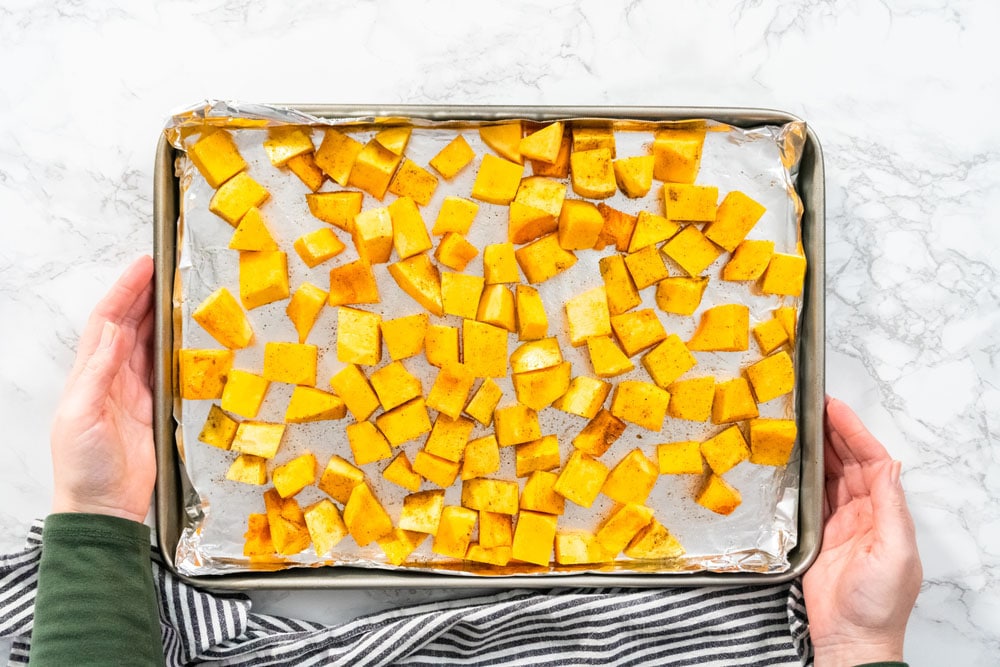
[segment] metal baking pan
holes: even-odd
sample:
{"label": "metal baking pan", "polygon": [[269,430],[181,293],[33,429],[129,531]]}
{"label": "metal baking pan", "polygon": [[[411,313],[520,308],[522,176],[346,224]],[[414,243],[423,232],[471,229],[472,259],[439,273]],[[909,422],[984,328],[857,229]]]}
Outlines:
{"label": "metal baking pan", "polygon": [[[207,588],[236,590],[350,588],[470,588],[639,587],[776,584],[801,576],[819,553],[822,526],[825,309],[825,194],[822,150],[815,132],[809,126],[798,173],[797,191],[803,203],[802,242],[809,263],[800,316],[797,410],[801,451],[797,546],[789,553],[789,568],[781,573],[718,572],[626,574],[577,574],[550,576],[473,577],[400,570],[392,571],[346,567],[301,568],[272,572],[246,572],[222,575],[187,576],[176,571],[174,556],[185,518],[185,500],[194,492],[178,459],[173,414],[173,296],[176,254],[176,226],[179,210],[179,187],[174,168],[177,152],[161,134],[156,153],[154,179],[155,330],[154,345],[154,436],[158,467],[154,502],[157,538],[164,562],[182,581]],[[744,128],[803,120],[786,112],[765,109],[694,107],[420,106],[281,105],[323,118],[369,117],[408,117],[435,120],[491,121],[517,118],[540,121],[579,117],[656,121],[706,118]]]}

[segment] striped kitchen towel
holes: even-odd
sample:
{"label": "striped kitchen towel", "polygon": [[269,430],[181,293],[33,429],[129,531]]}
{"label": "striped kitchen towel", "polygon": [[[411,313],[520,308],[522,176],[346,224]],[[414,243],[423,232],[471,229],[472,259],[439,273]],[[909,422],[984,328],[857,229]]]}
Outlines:
{"label": "striped kitchen towel", "polygon": [[[811,649],[800,583],[771,586],[722,588],[514,590],[487,596],[413,606],[362,616],[347,624],[333,626],[252,612],[250,600],[243,594],[210,593],[184,584],[168,571],[153,548],[153,572],[159,595],[162,637],[167,665],[343,665],[347,666],[410,665],[810,665]],[[14,639],[9,665],[27,664],[43,523],[32,524],[24,551],[0,557],[0,638]]]}

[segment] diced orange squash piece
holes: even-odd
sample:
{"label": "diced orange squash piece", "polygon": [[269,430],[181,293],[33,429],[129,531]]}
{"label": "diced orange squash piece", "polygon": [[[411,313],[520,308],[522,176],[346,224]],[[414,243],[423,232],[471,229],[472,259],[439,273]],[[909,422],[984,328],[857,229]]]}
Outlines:
{"label": "diced orange squash piece", "polygon": [[638,532],[624,549],[623,553],[630,558],[642,560],[660,560],[676,558],[684,554],[685,550],[678,540],[661,524],[654,517],[647,526]]}
{"label": "diced orange squash piece", "polygon": [[618,503],[644,503],[655,485],[659,472],[657,464],[647,458],[641,449],[637,448],[631,451],[620,460],[610,472],[602,487],[602,493]]}
{"label": "diced orange squash piece", "polygon": [[487,153],[483,158],[471,191],[471,197],[477,200],[500,205],[507,205],[514,199],[523,173],[523,165]]}
{"label": "diced orange squash piece", "polygon": [[268,130],[268,137],[263,143],[265,151],[272,165],[279,167],[283,166],[292,158],[298,155],[313,152],[315,148],[308,130],[304,128],[295,126],[277,126]]}
{"label": "diced orange squash piece", "polygon": [[704,236],[729,252],[733,252],[763,215],[766,211],[765,207],[740,191],[730,191],[719,205],[715,218],[703,228]]}
{"label": "diced orange squash piece", "polygon": [[270,382],[262,376],[239,369],[231,369],[222,394],[221,408],[226,411],[247,418],[252,419],[256,417],[264,400]]}
{"label": "diced orange squash piece", "polygon": [[547,435],[537,440],[515,446],[515,473],[517,477],[525,477],[536,471],[548,471],[559,467],[561,460],[560,449],[557,435]]}
{"label": "diced orange squash piece", "polygon": [[400,196],[388,206],[392,227],[393,245],[400,259],[405,259],[430,249],[432,244],[424,222],[414,199],[407,196]]}
{"label": "diced orange squash piece", "polygon": [[287,298],[290,294],[286,253],[278,251],[263,251],[261,252],[241,252],[239,258],[239,277],[241,302],[249,310],[276,301]]}
{"label": "diced orange squash piece", "polygon": [[351,231],[354,243],[361,259],[369,264],[378,264],[388,262],[391,256],[393,245],[393,224],[389,207],[378,207],[363,210],[355,216]]}
{"label": "diced orange squash piece", "polygon": [[263,486],[267,481],[267,468],[266,470],[267,459],[249,454],[240,454],[232,463],[227,470],[225,478],[229,481],[257,486]]}
{"label": "diced orange squash piece", "polygon": [[485,284],[517,283],[521,280],[513,244],[507,243],[490,244],[485,246],[483,252],[483,267]]}
{"label": "diced orange squash piece", "polygon": [[329,380],[331,385],[344,402],[354,418],[358,421],[365,421],[379,406],[378,398],[365,375],[357,366],[351,364],[346,366]]}
{"label": "diced orange squash piece", "polygon": [[623,421],[605,409],[600,409],[597,414],[581,431],[572,441],[573,446],[577,449],[595,457],[603,455],[607,450],[625,431],[626,425]]}
{"label": "diced orange squash piece", "polygon": [[494,415],[494,430],[499,446],[504,447],[519,444],[536,440],[541,437],[541,432],[537,412],[531,408],[523,405],[519,404],[496,409]]}
{"label": "diced orange squash piece", "polygon": [[346,364],[353,364],[374,366],[378,364],[381,359],[381,332],[380,328],[381,316],[375,313],[342,306],[337,308],[338,321],[336,333],[337,343],[337,359]]}
{"label": "diced orange squash piece", "polygon": [[617,190],[617,184],[612,163],[612,152],[606,148],[598,148],[590,150],[578,151],[574,150],[570,156],[571,182],[574,192],[581,197],[596,199],[602,199],[612,196]]}
{"label": "diced orange squash piece", "polygon": [[451,418],[445,415],[439,415],[435,421],[431,432],[424,446],[425,452],[456,463],[461,461],[474,426],[474,422],[463,417]]}
{"label": "diced orange squash piece", "polygon": [[652,431],[659,431],[662,427],[670,397],[669,393],[654,384],[641,381],[627,380],[619,383],[615,388],[612,398],[610,410],[613,415],[625,421],[630,422]]}
{"label": "diced orange squash piece", "polygon": [[277,251],[279,248],[260,211],[257,207],[251,207],[241,219],[232,236],[228,248],[243,251]]}
{"label": "diced orange squash piece", "polygon": [[668,408],[668,415],[675,418],[701,422],[707,421],[711,415],[715,391],[715,380],[712,375],[684,380],[677,381],[666,387],[671,396]]}
{"label": "diced orange squash piece", "polygon": [[653,511],[649,508],[636,503],[628,503],[618,507],[601,525],[594,536],[607,553],[616,555],[623,550],[635,536],[653,520]]}
{"label": "diced orange squash piece", "polygon": [[459,363],[459,333],[457,327],[443,325],[429,324],[425,336],[425,355],[428,363],[439,368],[448,363]]}
{"label": "diced orange squash piece", "polygon": [[466,414],[473,417],[477,421],[484,426],[488,426],[492,423],[494,411],[502,396],[502,390],[491,378],[486,378],[471,399],[465,409]]}
{"label": "diced orange squash piece", "polygon": [[376,417],[375,422],[379,429],[393,447],[398,447],[431,431],[432,427],[428,413],[423,399],[417,398],[387,411]]}
{"label": "diced orange squash piece", "polygon": [[349,534],[340,512],[336,505],[327,499],[323,499],[305,508],[303,514],[315,552],[320,557],[327,555],[341,540]]}
{"label": "diced orange squash piece", "polygon": [[514,201],[528,207],[543,211],[554,217],[559,217],[565,199],[566,185],[558,180],[536,176],[532,176],[521,179]]}
{"label": "diced orange squash piece", "polygon": [[463,559],[467,553],[471,538],[478,516],[476,511],[460,506],[445,506],[442,511],[432,546],[432,551],[437,554],[456,559]]}
{"label": "diced orange squash piece", "polygon": [[513,294],[505,284],[493,284],[484,286],[477,308],[475,319],[507,330],[514,333],[516,329],[515,299]]}
{"label": "diced orange squash piece", "polygon": [[592,337],[607,336],[612,333],[606,287],[602,286],[590,289],[569,299],[565,304],[569,333],[569,340],[573,346],[583,345],[587,339]]}
{"label": "diced orange squash piece", "polygon": [[465,480],[482,477],[496,473],[500,467],[500,459],[499,446],[494,435],[492,434],[471,440],[467,443],[461,466],[461,479]]}
{"label": "diced orange squash piece", "polygon": [[351,169],[347,185],[363,190],[380,200],[384,197],[386,191],[403,157],[384,147],[379,141],[371,140],[362,149],[358,154]]}
{"label": "diced orange squash piece", "polygon": [[359,546],[364,546],[391,533],[393,529],[392,520],[367,483],[361,483],[354,487],[344,508],[343,519],[351,535]]}
{"label": "diced orange squash piece", "polygon": [[389,410],[410,400],[424,395],[420,379],[408,371],[401,361],[393,361],[371,373],[369,380],[383,408]]}
{"label": "diced orange squash piece", "polygon": [[479,544],[485,548],[492,549],[500,547],[508,547],[512,545],[513,532],[512,515],[488,511],[479,511]]}
{"label": "diced orange squash piece", "polygon": [[420,489],[423,480],[421,476],[413,470],[412,466],[404,451],[400,451],[385,469],[382,474],[385,479],[412,492],[416,492]]}
{"label": "diced orange squash piece", "polygon": [[687,343],[687,347],[693,351],[739,351],[748,349],[749,341],[749,308],[742,304],[723,304],[709,309],[703,312],[698,326],[695,332]]}
{"label": "diced orange squash piece", "polygon": [[613,160],[613,170],[618,188],[629,198],[636,198],[643,197],[651,190],[653,176],[654,156],[648,155]]}
{"label": "diced orange squash piece", "polygon": [[648,211],[643,210],[638,213],[628,246],[628,252],[632,253],[645,248],[656,245],[671,238],[681,230],[680,224],[665,217],[657,215]]}
{"label": "diced orange squash piece", "polygon": [[453,139],[429,161],[429,165],[437,171],[446,179],[452,179],[475,158],[475,153],[461,134]]}
{"label": "diced orange squash piece", "polygon": [[557,474],[546,471],[537,470],[531,474],[525,482],[520,498],[520,505],[521,509],[541,512],[556,515],[560,515],[564,513],[565,498],[552,490],[558,478]]}
{"label": "diced orange squash piece", "polygon": [[378,539],[377,542],[390,564],[397,566],[402,565],[407,559],[428,537],[427,533],[422,533],[394,528],[392,532]]}
{"label": "diced orange squash piece", "polygon": [[298,334],[299,343],[304,343],[328,300],[328,293],[321,288],[311,283],[304,282],[293,292],[286,309],[286,314],[294,325]]}
{"label": "diced orange squash piece", "polygon": [[314,153],[303,153],[288,160],[285,166],[302,181],[305,186],[313,193],[319,190],[325,180],[326,176],[316,163]]}
{"label": "diced orange squash piece", "polygon": [[316,382],[318,351],[318,347],[314,345],[284,342],[266,342],[264,352],[263,377],[274,382],[282,382],[291,384],[315,386]]}
{"label": "diced orange squash piece", "polygon": [[751,463],[759,465],[782,466],[787,464],[794,447],[797,435],[797,428],[795,420],[781,419],[758,419],[750,419],[749,425],[751,454],[749,459]]}
{"label": "diced orange squash piece", "polygon": [[282,498],[288,498],[295,495],[307,486],[313,485],[316,480],[317,464],[315,456],[311,453],[307,452],[294,458],[282,465],[276,467],[272,473],[272,482],[275,489]]}
{"label": "diced orange squash piece", "polygon": [[457,196],[447,196],[443,200],[432,229],[432,234],[441,235],[451,232],[463,235],[467,235],[479,209],[479,204]]}
{"label": "diced orange squash piece", "polygon": [[216,189],[234,176],[247,168],[247,164],[240,154],[230,133],[219,130],[203,136],[186,150],[189,158],[212,188]]}
{"label": "diced orange squash piece", "polygon": [[345,417],[347,409],[343,400],[338,396],[312,387],[296,386],[293,390],[284,418],[287,423],[302,423],[326,420],[337,420]]}
{"label": "diced orange squash piece", "polygon": [[624,256],[624,262],[637,290],[641,290],[654,284],[658,283],[668,277],[669,273],[662,256],[653,244]]}
{"label": "diced orange squash piece", "polygon": [[221,398],[234,356],[233,350],[192,349],[186,348],[178,350],[178,360],[180,395],[182,399],[196,400]]}
{"label": "diced orange squash piece", "polygon": [[244,311],[233,295],[224,287],[219,287],[195,308],[191,317],[199,324],[217,341],[226,347],[232,349],[241,349],[250,345],[254,337],[253,329]]}
{"label": "diced orange squash piece", "polygon": [[715,220],[718,206],[718,186],[706,186],[678,183],[665,183],[663,187],[663,193],[665,212],[666,217],[673,221],[700,222],[711,222]]}
{"label": "diced orange squash piece", "polygon": [[348,233],[352,232],[355,218],[362,210],[364,193],[353,191],[338,191],[334,192],[313,193],[306,195],[307,204],[313,216]]}
{"label": "diced orange squash piece", "polygon": [[749,458],[750,450],[740,429],[737,425],[733,425],[701,443],[700,450],[703,457],[716,475],[721,475]]}
{"label": "diced orange squash piece", "polygon": [[432,314],[439,316],[444,314],[441,296],[441,280],[439,270],[423,252],[389,265],[388,271],[402,290],[408,294]]}
{"label": "diced orange squash piece", "polygon": [[765,358],[747,367],[746,374],[758,403],[763,403],[792,392],[795,384],[795,370],[790,355],[784,350]]}
{"label": "diced orange squash piece", "polygon": [[530,160],[533,175],[559,179],[564,179],[568,177],[569,173],[569,161],[571,150],[571,141],[568,133],[564,132],[556,158],[554,162],[548,163],[535,160]]}
{"label": "diced orange squash piece", "polygon": [[782,322],[775,318],[753,325],[751,331],[763,354],[769,355],[783,345],[788,342],[788,334]]}
{"label": "diced orange squash piece", "polygon": [[654,178],[660,181],[678,183],[693,183],[698,174],[706,132],[700,129],[668,129],[657,131],[654,136],[653,148],[654,164]]}
{"label": "diced orange squash piece", "polygon": [[426,331],[428,326],[429,319],[426,313],[416,314],[387,320],[383,319],[381,323],[382,338],[392,360],[399,360],[415,356],[423,350]]}
{"label": "diced orange squash piece", "polygon": [[314,156],[316,163],[324,173],[341,186],[347,186],[350,174],[357,158],[364,147],[361,143],[337,130],[332,128],[328,128],[323,130],[323,138],[320,146],[316,151]]}
{"label": "diced orange squash piece", "polygon": [[238,422],[225,413],[218,405],[212,404],[205,422],[198,436],[198,440],[214,447],[224,450],[229,450],[238,427]]}
{"label": "diced orange squash piece", "polygon": [[712,410],[712,422],[716,424],[722,424],[758,417],[758,409],[748,383],[744,378],[740,377],[716,384]]}
{"label": "diced orange squash piece", "polygon": [[270,194],[264,187],[245,172],[240,172],[221,185],[212,197],[209,203],[209,210],[222,218],[235,228],[248,211],[253,208],[261,205],[269,198]]}
{"label": "diced orange squash piece", "polygon": [[802,294],[806,270],[806,259],[800,255],[795,255],[780,253],[774,253],[760,281],[760,289],[765,293],[791,296],[796,297]]}
{"label": "diced orange squash piece", "polygon": [[595,205],[588,201],[573,199],[566,199],[563,204],[558,220],[558,235],[560,246],[568,250],[577,250],[593,248],[604,226],[604,220],[600,212]]}
{"label": "diced orange squash piece", "polygon": [[657,283],[655,295],[655,299],[658,307],[665,312],[681,315],[692,315],[699,306],[710,278],[706,276],[693,277],[673,276],[664,279]]}
{"label": "diced orange squash piece", "polygon": [[328,461],[317,485],[319,489],[342,504],[346,504],[349,500],[354,487],[364,484],[365,477],[363,471],[341,457],[334,454]]}
{"label": "diced orange squash piece", "polygon": [[330,288],[328,294],[328,305],[333,306],[378,303],[380,299],[377,285],[371,265],[361,259],[330,269]]}
{"label": "diced orange squash piece", "polygon": [[531,284],[543,282],[559,274],[573,266],[577,260],[576,256],[570,251],[563,249],[559,244],[557,234],[548,234],[516,250],[515,257],[522,272]]}
{"label": "diced orange squash piece", "polygon": [[554,485],[553,490],[572,502],[583,507],[590,507],[599,494],[609,473],[608,468],[600,461],[580,450],[574,450],[563,467]]}
{"label": "diced orange squash piece", "polygon": [[689,370],[696,365],[697,361],[683,341],[675,334],[669,334],[666,339],[651,350],[642,357],[642,363],[653,381],[664,389]]}
{"label": "diced orange squash piece", "polygon": [[571,380],[569,388],[562,396],[553,402],[552,407],[573,414],[589,419],[595,417],[610,393],[612,385],[601,380],[585,376],[577,376]]}
{"label": "diced orange squash piece", "polygon": [[615,557],[607,553],[591,532],[582,530],[568,530],[566,531],[557,531],[555,539],[555,562],[561,565],[582,565],[609,562]]}
{"label": "diced orange squash piece", "polygon": [[557,159],[563,135],[563,122],[556,121],[522,138],[519,143],[519,152],[523,158],[549,163],[553,163]]}
{"label": "diced orange squash piece", "polygon": [[700,441],[678,441],[669,443],[664,443],[657,445],[657,455],[660,474],[700,474],[704,471],[703,460],[700,449]]}
{"label": "diced orange squash piece", "polygon": [[281,498],[274,488],[267,490],[264,494],[264,500],[270,533],[276,553],[284,555],[291,555],[301,552],[309,546],[311,540],[302,510],[294,498]]}
{"label": "diced orange squash piece", "polygon": [[412,198],[419,205],[426,206],[430,201],[438,185],[437,177],[410,159],[404,158],[392,178],[388,186],[388,191],[400,197]]}
{"label": "diced orange squash piece", "polygon": [[515,244],[524,244],[546,235],[558,231],[558,214],[553,214],[541,209],[515,200],[511,202],[508,208],[508,242]]}
{"label": "diced orange squash piece", "polygon": [[687,225],[661,247],[661,251],[680,266],[688,275],[693,277],[698,276],[708,268],[722,254],[722,250],[711,241],[694,225]]}
{"label": "diced orange squash piece", "polygon": [[482,141],[500,155],[508,160],[519,163],[523,162],[520,152],[520,142],[523,135],[522,121],[513,121],[479,127],[479,134]]}
{"label": "diced orange squash piece", "polygon": [[512,557],[517,560],[543,566],[549,565],[554,544],[558,516],[528,511],[524,510],[519,513],[513,539],[512,550]]}
{"label": "diced orange squash piece", "polygon": [[749,281],[758,279],[764,272],[770,262],[774,248],[774,242],[767,240],[744,240],[737,246],[730,259],[723,267],[722,279],[732,281]]}
{"label": "diced orange squash piece", "polygon": [[548,332],[548,319],[540,295],[536,289],[528,285],[518,284],[515,288],[515,306],[519,340],[535,340],[545,337]]}
{"label": "diced orange squash piece", "polygon": [[469,262],[478,255],[478,249],[461,235],[450,231],[441,240],[434,254],[439,263],[458,272],[464,271]]}
{"label": "diced orange squash piece", "polygon": [[630,244],[634,229],[637,223],[637,216],[632,215],[611,207],[601,201],[597,206],[605,221],[604,226],[594,246],[594,250],[602,250],[609,245],[614,245],[619,252],[626,252]]}
{"label": "diced orange squash piece", "polygon": [[517,482],[504,480],[480,478],[463,481],[461,497],[462,506],[478,511],[513,515],[518,513],[518,506],[519,488]]}
{"label": "diced orange squash piece", "polygon": [[397,527],[404,530],[424,533],[434,535],[437,531],[444,505],[444,490],[429,490],[408,495],[403,500],[403,505]]}
{"label": "diced orange squash piece", "polygon": [[598,376],[604,378],[614,377],[628,372],[634,369],[634,364],[609,335],[590,338],[586,340],[589,355],[594,372]]}
{"label": "diced orange squash piece", "polygon": [[427,396],[426,403],[429,408],[436,410],[452,419],[458,419],[465,405],[472,387],[475,381],[475,377],[464,365],[456,363],[450,363],[445,365],[440,369],[433,385]]}
{"label": "diced orange squash piece", "polygon": [[613,158],[616,154],[616,144],[613,128],[606,124],[601,126],[576,125],[572,131],[572,150],[576,152],[604,148],[610,152]]}
{"label": "diced orange squash piece", "polygon": [[510,356],[511,369],[513,373],[520,373],[553,367],[563,362],[563,357],[557,339],[552,337],[521,344]]}
{"label": "diced orange squash piece", "polygon": [[307,266],[312,268],[329,259],[341,253],[346,247],[330,228],[322,228],[301,236],[294,241],[293,246],[300,257]]}
{"label": "diced orange squash piece", "polygon": [[615,335],[626,355],[630,357],[657,344],[665,339],[667,335],[663,326],[655,312],[651,309],[643,309],[611,316],[611,325]]}
{"label": "diced orange squash piece", "polygon": [[238,425],[237,431],[231,446],[231,451],[258,456],[265,459],[272,459],[278,452],[285,429],[285,424],[245,421]]}
{"label": "diced orange squash piece", "polygon": [[623,258],[617,254],[613,254],[600,258],[599,263],[599,270],[605,285],[609,314],[616,315],[627,311],[641,303],[641,297],[629,273]]}
{"label": "diced orange squash piece", "polygon": [[563,395],[568,390],[572,369],[571,362],[563,362],[553,367],[524,373],[516,373],[511,376],[517,398],[519,402],[536,410],[541,410]]}
{"label": "diced orange squash piece", "polygon": [[465,319],[462,328],[463,358],[468,370],[477,377],[505,377],[507,372],[508,331],[486,323]]}

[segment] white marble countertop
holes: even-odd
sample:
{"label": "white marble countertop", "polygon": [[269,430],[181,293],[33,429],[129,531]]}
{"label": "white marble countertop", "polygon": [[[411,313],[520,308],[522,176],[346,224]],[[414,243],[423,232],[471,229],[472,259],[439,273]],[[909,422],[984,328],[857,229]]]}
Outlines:
{"label": "white marble countertop", "polygon": [[[991,119],[1000,84],[995,66],[1000,7],[994,0],[832,1],[616,2],[572,0],[547,4],[511,0],[485,11],[480,3],[381,1],[267,3],[263,0],[125,2],[121,0],[9,0],[0,6],[0,344],[0,420],[7,434],[0,469],[0,552],[16,549],[31,519],[45,515],[51,499],[48,425],[85,317],[108,285],[135,255],[152,250],[152,170],[155,141],[169,112],[207,98],[278,102],[749,106],[779,108],[807,119],[825,149],[827,183],[827,389],[851,404],[904,467],[904,481],[917,525],[926,578],[909,630],[906,653],[912,665],[994,665],[1000,652],[1000,362],[994,329],[1000,322],[1000,225],[1000,126]],[[356,591],[343,593],[268,593],[255,596],[261,609],[326,621],[425,597],[414,591]]]}

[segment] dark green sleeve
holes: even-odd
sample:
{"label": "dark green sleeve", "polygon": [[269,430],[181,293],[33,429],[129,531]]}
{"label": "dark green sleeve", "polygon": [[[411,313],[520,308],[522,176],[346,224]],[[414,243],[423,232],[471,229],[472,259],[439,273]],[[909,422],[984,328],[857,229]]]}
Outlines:
{"label": "dark green sleeve", "polygon": [[90,514],[52,514],[45,521],[29,663],[34,666],[59,665],[163,665],[164,661],[156,597],[150,559],[150,532],[147,526],[120,518]]}

